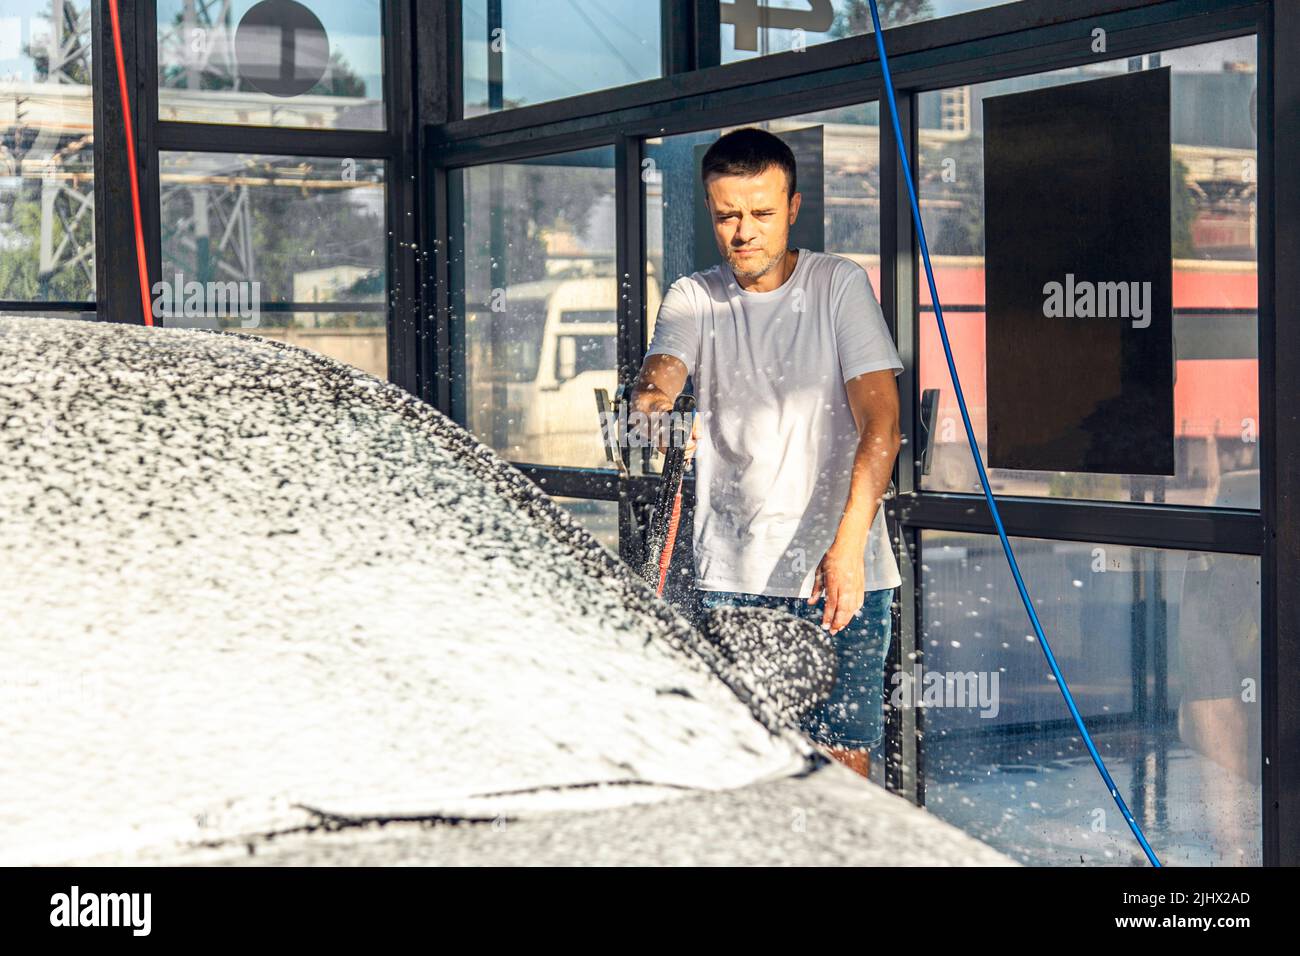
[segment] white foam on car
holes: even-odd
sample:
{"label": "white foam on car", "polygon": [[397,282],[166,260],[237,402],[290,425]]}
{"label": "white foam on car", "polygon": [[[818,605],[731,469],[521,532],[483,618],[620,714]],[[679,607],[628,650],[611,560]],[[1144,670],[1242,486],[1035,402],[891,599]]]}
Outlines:
{"label": "white foam on car", "polygon": [[208,842],[305,824],[313,815],[500,814],[659,799],[692,787],[716,791],[793,772],[810,751],[795,735],[770,729],[704,665],[680,616],[610,570],[618,563],[562,514],[540,510],[532,486],[435,411],[402,391],[329,359],[249,337],[74,321],[0,317],[0,648],[0,854],[6,862],[51,862],[164,841]]}

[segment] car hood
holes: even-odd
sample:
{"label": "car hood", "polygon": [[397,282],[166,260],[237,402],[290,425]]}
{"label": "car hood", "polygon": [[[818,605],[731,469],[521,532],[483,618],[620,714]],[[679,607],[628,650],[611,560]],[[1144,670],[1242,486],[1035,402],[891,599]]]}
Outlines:
{"label": "car hood", "polygon": [[397,388],[320,355],[247,336],[57,320],[0,318],[0,605],[6,608],[0,726],[0,854],[6,862],[54,862],[165,844],[213,844],[300,826],[302,819],[473,818],[655,800],[787,776],[807,766],[813,750],[756,692],[723,681],[717,651],[528,480],[440,413]]}
{"label": "car hood", "polygon": [[[258,838],[212,847],[192,847],[144,856],[144,862],[168,865],[413,865],[792,866],[1017,866],[1017,862],[897,795],[870,785],[839,764],[828,764],[811,773],[788,776],[725,791],[686,794],[676,800],[595,809],[583,813],[560,811],[519,819],[502,817],[473,827],[447,821],[388,821],[381,824],[319,821],[270,840]],[[112,864],[112,856],[90,861]]]}

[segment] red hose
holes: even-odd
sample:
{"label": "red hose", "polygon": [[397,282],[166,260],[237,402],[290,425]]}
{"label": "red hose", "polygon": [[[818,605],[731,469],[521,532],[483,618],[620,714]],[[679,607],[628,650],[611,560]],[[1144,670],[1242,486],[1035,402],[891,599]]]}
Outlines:
{"label": "red hose", "polygon": [[665,543],[659,558],[659,577],[657,594],[662,595],[670,565],[680,518],[682,497],[680,483],[674,498],[673,507],[665,539]]}
{"label": "red hose", "polygon": [[116,65],[124,123],[133,211],[138,276],[143,318],[146,326],[154,325],[150,301],[139,187],[131,108],[126,75],[117,0],[109,0],[109,6],[113,36]]}

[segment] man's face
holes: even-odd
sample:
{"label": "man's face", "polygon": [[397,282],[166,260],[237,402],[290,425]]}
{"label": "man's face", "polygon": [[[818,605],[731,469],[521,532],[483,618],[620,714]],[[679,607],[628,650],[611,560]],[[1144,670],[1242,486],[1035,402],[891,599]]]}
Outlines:
{"label": "man's face", "polygon": [[801,197],[799,192],[788,198],[786,175],[780,166],[772,165],[757,176],[711,175],[706,182],[706,198],[719,250],[739,278],[757,279],[778,265],[788,247],[790,228],[797,218]]}

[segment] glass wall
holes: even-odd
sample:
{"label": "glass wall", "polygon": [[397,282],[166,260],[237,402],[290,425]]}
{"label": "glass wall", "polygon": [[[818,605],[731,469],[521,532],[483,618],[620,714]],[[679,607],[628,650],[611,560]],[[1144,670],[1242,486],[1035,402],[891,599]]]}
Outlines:
{"label": "glass wall", "polygon": [[[1011,541],[1048,640],[1107,768],[1162,863],[1178,865],[1259,865],[1262,860],[1260,562],[1255,557],[1020,538]],[[911,682],[894,682],[892,704],[924,707],[924,790],[926,808],[1025,863],[1055,865],[1142,864],[1141,853],[1083,745],[1030,626],[995,536],[926,530],[922,539],[920,651]]]}
{"label": "glass wall", "polygon": [[661,75],[660,3],[641,0],[567,0],[557,3],[538,3],[533,0],[462,0],[462,15],[464,116],[468,117],[651,79]]}
{"label": "glass wall", "polygon": [[554,500],[566,510],[605,547],[616,555],[619,551],[618,504],[612,501],[555,496]]}
{"label": "glass wall", "polygon": [[[802,50],[815,44],[873,33],[868,0],[720,0],[721,34],[721,61],[727,63],[771,53]],[[1014,0],[878,0],[879,12],[883,27],[888,28],[1008,3]]]}
{"label": "glass wall", "polygon": [[[953,343],[980,442],[986,433],[984,252],[984,103],[1004,94],[1168,68],[1171,86],[1170,216],[1176,473],[1170,477],[992,470],[995,493],[1041,500],[1017,511],[1020,566],[1065,675],[1112,775],[1162,860],[1176,864],[1252,865],[1265,859],[1261,783],[1266,761],[1261,703],[1264,548],[1251,542],[1260,499],[1257,44],[1253,35],[1149,53],[1198,22],[1209,36],[1251,27],[1238,12],[1165,22],[1174,8],[1097,15],[1113,46],[1083,66],[981,83],[973,81],[1024,68],[1020,43],[1060,43],[1068,57],[1087,56],[1091,26],[1033,4],[1041,24],[1017,24],[1012,9],[966,18],[994,22],[1007,33],[934,48],[895,77],[916,105],[918,191]],[[615,274],[615,206],[643,195],[644,251],[645,324],[620,331],[650,341],[663,292],[672,280],[720,262],[698,175],[704,150],[733,124],[693,131],[702,122],[728,124],[726,70],[694,76],[664,104],[618,103],[607,94],[574,102],[573,116],[469,138],[447,165],[453,413],[487,443],[517,463],[565,468],[563,505],[614,548],[617,504],[580,496],[608,494],[611,478],[596,425],[592,387],[615,389],[620,291],[630,277]],[[1144,858],[1096,772],[1031,630],[995,537],[946,495],[979,491],[935,327],[933,308],[918,262],[919,325],[915,350],[910,310],[898,314],[911,373],[902,407],[909,422],[926,392],[938,392],[933,458],[910,505],[897,511],[900,557],[916,554],[897,632],[908,678],[885,687],[889,706],[909,709],[873,768],[894,787],[917,793],[930,810],[1025,863],[1143,865]],[[786,111],[797,92],[800,112],[749,123],[782,135],[796,153],[803,206],[791,244],[848,257],[865,269],[879,297],[883,270],[910,263],[905,250],[881,247],[880,116],[875,102],[832,107],[851,71],[827,71],[824,91],[807,81],[819,67],[815,54],[797,80],[773,82],[754,92]],[[523,29],[531,44],[513,54],[510,1],[465,3],[466,115],[631,83],[636,72],[604,62],[610,46],[575,27],[548,47],[541,27]],[[868,4],[848,0],[721,0],[723,62],[868,34]],[[612,148],[519,160],[530,142],[557,142],[570,133],[620,135],[641,134],[641,181],[616,198]],[[1120,504],[1160,502],[1171,509],[1142,509],[1144,536],[1137,545],[1067,540],[1056,512],[1083,513],[1066,501],[1090,501],[1112,535]],[[881,3],[891,27],[1010,5],[1012,0],[903,0]],[[1241,555],[1195,551],[1202,536],[1241,542]],[[659,458],[633,456],[633,474],[656,472]]]}
{"label": "glass wall", "polygon": [[90,0],[7,0],[0,10],[0,301],[92,303],[96,297],[93,170],[94,114]]}
{"label": "glass wall", "polygon": [[614,150],[609,147],[530,160],[453,170],[450,179],[455,228],[450,259],[453,294],[462,299],[453,311],[454,353],[463,363],[463,378],[455,381],[457,419],[509,460],[522,463],[593,468],[608,468],[594,398],[594,388],[617,388],[617,314],[621,292],[615,270]]}
{"label": "glass wall", "polygon": [[[975,432],[984,451],[985,418],[982,104],[986,97],[1146,69],[1171,68],[1171,169],[1175,386],[1176,473],[1172,478],[989,470],[995,493],[1120,501],[1131,500],[1250,509],[1259,507],[1258,297],[1257,226],[1256,40],[1247,37],[1084,67],[924,93],[919,98],[919,194],[940,297]],[[973,492],[980,490],[944,358],[926,282],[921,282],[919,376],[922,389],[939,390],[931,469],[921,482],[925,490]]]}
{"label": "glass wall", "polygon": [[382,0],[315,0],[307,5],[289,0],[157,0],[159,120],[325,129],[380,129],[384,128],[382,24]]}
{"label": "glass wall", "polygon": [[387,377],[384,165],[381,161],[230,153],[161,152],[160,157],[160,199],[162,234],[162,282],[154,288],[155,313],[161,324],[229,328],[306,346],[383,378]]}

